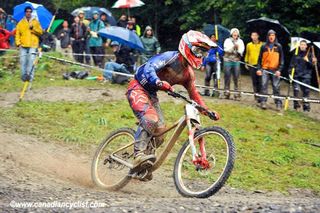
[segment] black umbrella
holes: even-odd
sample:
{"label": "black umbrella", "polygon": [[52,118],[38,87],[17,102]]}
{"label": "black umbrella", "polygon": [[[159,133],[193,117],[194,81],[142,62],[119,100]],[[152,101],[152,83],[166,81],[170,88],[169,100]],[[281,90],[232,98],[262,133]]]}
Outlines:
{"label": "black umbrella", "polygon": [[83,11],[85,14],[85,18],[88,19],[92,19],[92,16],[94,11],[98,11],[99,13],[99,15],[104,14],[106,14],[107,18],[107,20],[111,26],[116,26],[116,21],[114,17],[113,17],[111,12],[108,10],[104,8],[94,7],[83,7],[76,9],[70,13],[74,16],[77,16],[79,13],[79,11]]}
{"label": "black umbrella", "polygon": [[271,29],[275,31],[277,36],[278,41],[283,45],[287,45],[290,41],[290,33],[288,29],[284,26],[277,20],[272,19],[264,17],[260,17],[262,18],[248,20],[246,23],[247,23],[247,32],[251,33],[252,32],[254,31],[259,33],[261,41],[262,40],[264,40],[267,36],[268,31]]}
{"label": "black umbrella", "polygon": [[[224,40],[229,37],[230,37],[230,30],[223,26],[219,24],[217,25],[218,31],[218,42],[221,44],[223,44]],[[208,24],[204,26],[203,31],[206,35],[210,37],[213,34],[215,34],[215,25],[209,24]]]}
{"label": "black umbrella", "polygon": [[307,31],[304,31],[300,33],[301,37],[305,38],[313,42],[320,42],[320,33],[311,32]]}

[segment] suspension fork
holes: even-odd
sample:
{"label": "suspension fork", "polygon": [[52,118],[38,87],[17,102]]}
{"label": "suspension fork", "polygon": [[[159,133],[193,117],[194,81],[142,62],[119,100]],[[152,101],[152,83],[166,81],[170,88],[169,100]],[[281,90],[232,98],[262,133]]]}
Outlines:
{"label": "suspension fork", "polygon": [[[197,124],[193,127],[191,123],[190,119],[187,119],[188,133],[188,137],[192,152],[192,160],[194,161],[198,159],[199,157],[197,153],[197,151],[194,143],[194,139],[195,131],[199,129],[200,126]],[[205,145],[205,141],[204,138],[199,138],[199,142],[201,157],[202,159],[206,159]]]}
{"label": "suspension fork", "polygon": [[195,124],[194,128],[189,118],[187,120],[188,131],[189,129],[188,136],[190,145],[192,153],[192,161],[194,165],[195,165],[197,170],[206,169],[210,168],[210,165],[206,157],[205,145],[205,141],[203,137],[199,138],[198,143],[199,141],[199,148],[201,156],[201,157],[198,156],[194,141],[195,131],[199,129],[200,127],[200,125],[199,124]]}

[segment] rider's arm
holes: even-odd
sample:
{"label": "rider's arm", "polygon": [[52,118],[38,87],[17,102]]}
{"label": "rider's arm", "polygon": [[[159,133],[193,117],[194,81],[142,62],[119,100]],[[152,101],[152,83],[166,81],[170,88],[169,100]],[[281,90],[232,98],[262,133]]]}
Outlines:
{"label": "rider's arm", "polygon": [[145,66],[144,70],[144,74],[149,84],[152,84],[150,85],[156,86],[157,81],[161,81],[160,80],[156,73],[158,69],[157,64],[153,63],[147,63]]}
{"label": "rider's arm", "polygon": [[204,108],[208,108],[207,107],[203,101],[195,85],[195,78],[193,69],[190,66],[189,69],[189,78],[183,85],[187,90],[190,98],[200,105],[204,107]]}
{"label": "rider's arm", "polygon": [[[171,61],[177,57],[177,53],[175,52],[169,52],[155,56],[145,64],[143,73],[141,77],[146,79],[148,83],[154,86],[158,86],[156,84],[157,81],[160,81],[159,77],[157,76],[157,72],[166,66]],[[144,82],[139,82],[142,83]]]}

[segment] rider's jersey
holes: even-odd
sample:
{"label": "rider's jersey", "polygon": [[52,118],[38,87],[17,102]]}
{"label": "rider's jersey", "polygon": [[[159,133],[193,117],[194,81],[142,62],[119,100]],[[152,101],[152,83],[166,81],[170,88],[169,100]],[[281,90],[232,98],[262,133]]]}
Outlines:
{"label": "rider's jersey", "polygon": [[171,85],[179,84],[184,86],[188,90],[190,98],[194,100],[199,104],[205,106],[196,88],[194,83],[195,79],[193,68],[184,60],[182,55],[177,51],[169,51],[161,54],[156,55],[149,59],[148,62],[139,67],[135,75],[135,78],[143,87],[146,90],[151,94],[156,94],[157,90],[156,82],[159,80],[163,81],[167,81]]}
{"label": "rider's jersey", "polygon": [[169,51],[164,53],[156,55],[149,59],[146,63],[139,67],[135,75],[135,79],[148,91],[152,93],[157,91],[156,84],[157,80],[161,80],[160,79],[157,74],[161,71],[167,66],[171,65],[178,57],[178,51]]}

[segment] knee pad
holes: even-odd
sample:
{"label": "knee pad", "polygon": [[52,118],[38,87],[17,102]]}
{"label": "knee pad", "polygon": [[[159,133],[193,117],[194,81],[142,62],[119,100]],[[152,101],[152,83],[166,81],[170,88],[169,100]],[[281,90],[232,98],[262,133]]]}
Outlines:
{"label": "knee pad", "polygon": [[144,115],[140,121],[140,125],[150,134],[154,134],[159,124],[159,117],[157,113],[154,109],[150,109],[146,111]]}
{"label": "knee pad", "polygon": [[154,134],[154,133],[157,128],[158,124],[158,120],[156,121],[157,120],[147,119],[141,119],[140,124],[149,134]]}

